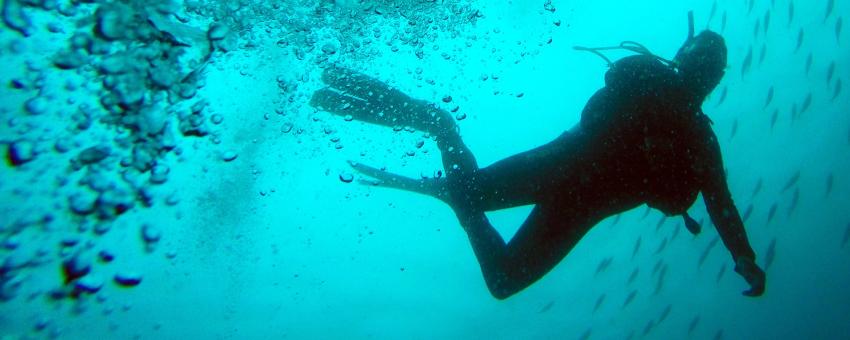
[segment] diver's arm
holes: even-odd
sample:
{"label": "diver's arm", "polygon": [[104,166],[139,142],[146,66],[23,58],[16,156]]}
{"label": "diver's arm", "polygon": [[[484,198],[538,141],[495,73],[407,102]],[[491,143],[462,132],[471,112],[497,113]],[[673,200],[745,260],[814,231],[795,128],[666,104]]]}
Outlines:
{"label": "diver's arm", "polygon": [[734,203],[726,181],[719,144],[715,135],[709,128],[706,154],[704,159],[706,167],[705,179],[702,191],[708,212],[724,244],[730,252],[735,262],[735,271],[741,275],[750,284],[751,288],[743,293],[748,296],[759,296],[763,293],[765,286],[765,274],[755,263],[755,254],[749,243],[741,217]]}
{"label": "diver's arm", "polygon": [[749,243],[740,214],[734,203],[726,181],[719,145],[713,131],[709,137],[705,172],[705,180],[702,190],[707,210],[720,235],[723,242],[730,251],[734,261],[743,256],[755,259],[755,254]]}

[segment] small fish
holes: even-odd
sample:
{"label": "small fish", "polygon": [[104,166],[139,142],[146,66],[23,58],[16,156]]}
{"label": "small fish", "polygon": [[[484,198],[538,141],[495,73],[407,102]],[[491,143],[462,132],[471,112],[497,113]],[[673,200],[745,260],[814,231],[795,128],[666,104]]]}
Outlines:
{"label": "small fish", "polygon": [[842,90],[842,82],[841,78],[840,78],[836,80],[836,82],[833,95],[831,99],[831,101],[834,101],[840,94]]}
{"label": "small fish", "polygon": [[759,34],[761,31],[761,23],[760,19],[758,20],[756,20],[753,32],[753,38],[756,39],[757,39]]}
{"label": "small fish", "polygon": [[742,63],[742,69],[741,73],[742,77],[746,75],[750,68],[752,63],[753,53],[753,51],[752,46],[750,46],[747,54],[744,59]]}
{"label": "small fish", "polygon": [[704,263],[713,247],[716,245],[720,238],[716,237],[706,246],[701,255],[698,263],[698,267],[700,267]]}
{"label": "small fish", "polygon": [[613,259],[612,257],[608,257],[601,260],[597,267],[596,272],[595,270],[595,275],[597,275],[602,272],[606,270],[610,265]]}
{"label": "small fish", "polygon": [[696,328],[698,325],[700,320],[700,316],[698,315],[696,316],[695,316],[689,324],[688,331],[689,336]]}
{"label": "small fish", "polygon": [[745,222],[746,222],[751,215],[753,211],[754,207],[753,204],[750,204],[745,211],[742,216],[742,221]]}
{"label": "small fish", "polygon": [[632,259],[634,259],[640,248],[642,240],[643,239],[639,236],[634,245],[632,255]]}
{"label": "small fish", "polygon": [[775,257],[776,245],[776,237],[775,239],[774,237],[765,253],[765,271],[767,271],[770,267],[774,261]]}
{"label": "small fish", "polygon": [[807,76],[810,72],[813,62],[813,53],[812,55],[811,51],[807,57],[805,64],[805,73]]}
{"label": "small fish", "polygon": [[667,244],[667,238],[665,237],[659,245],[654,253],[654,255],[657,255],[662,252],[665,248]]}
{"label": "small fish", "polygon": [[660,271],[659,274],[656,284],[655,291],[654,289],[653,295],[657,295],[663,289],[665,277],[666,277],[667,265],[665,264]]}
{"label": "small fish", "polygon": [[779,110],[780,109],[775,109],[772,115],[771,120],[770,126],[771,130],[772,131],[778,118]]}
{"label": "small fish", "polygon": [[761,191],[763,184],[763,179],[761,178],[759,178],[757,182],[751,195],[751,198],[753,198]]}
{"label": "small fish", "polygon": [[799,199],[799,188],[798,186],[795,190],[788,208],[788,215],[790,216],[794,211],[798,203]]}
{"label": "small fish", "polygon": [[656,233],[662,227],[667,218],[666,215],[662,215],[658,222],[657,221],[656,229]]}
{"label": "small fish", "polygon": [[579,337],[579,340],[585,340],[589,339],[589,338],[591,334],[592,330],[593,329],[589,328]]}
{"label": "small fish", "polygon": [[763,109],[766,109],[771,103],[773,99],[774,95],[774,88],[775,87],[771,86],[768,91],[765,104],[764,103]]}
{"label": "small fish", "polygon": [[725,30],[727,22],[727,13],[728,12],[724,11],[722,16],[721,23],[721,32],[722,34]]}
{"label": "small fish", "polygon": [[627,285],[631,284],[635,281],[639,274],[639,269],[637,266],[632,272],[629,277],[627,281]]}
{"label": "small fish", "polygon": [[641,218],[641,220],[645,219],[649,214],[651,210],[651,208],[647,205],[644,213]]}
{"label": "small fish", "polygon": [[730,140],[735,137],[736,133],[738,129],[738,120],[736,117],[735,120],[733,122],[731,129],[730,137],[729,138]]}
{"label": "small fish", "polygon": [[801,28],[798,34],[797,39],[796,46],[794,50],[794,53],[797,53],[801,47],[804,41],[804,32],[803,28]]}
{"label": "small fish", "polygon": [[806,97],[801,105],[800,112],[800,114],[802,114],[807,111],[810,107],[812,102],[812,92],[808,93]]}
{"label": "small fish", "polygon": [[636,290],[632,290],[628,295],[625,300],[621,308],[625,308],[627,306],[635,299],[637,292]]}
{"label": "small fish", "polygon": [[728,92],[728,86],[724,86],[722,90],[721,91],[720,96],[718,100],[718,102],[716,106],[720,106],[725,100],[727,96]]}
{"label": "small fish", "polygon": [[597,300],[594,307],[593,312],[594,313],[599,309],[605,300],[606,296],[604,293],[600,295]]}
{"label": "small fish", "polygon": [[555,302],[556,301],[552,300],[542,307],[538,312],[539,313],[543,313],[548,311],[554,306]]}
{"label": "small fish", "polygon": [[763,64],[764,61],[766,57],[766,53],[767,43],[763,44],[759,54],[759,62],[758,60],[759,65]]}
{"label": "small fish", "polygon": [[828,197],[830,194],[832,190],[834,181],[834,177],[832,173],[829,173],[826,179],[826,186],[825,197]]}
{"label": "small fish", "polygon": [[679,232],[681,228],[681,223],[677,223],[675,228],[674,229],[670,239],[671,241],[675,240],[675,239],[679,233]]}
{"label": "small fish", "polygon": [[672,304],[668,304],[662,311],[656,324],[661,324],[669,315],[672,309]]}
{"label": "small fish", "polygon": [[715,0],[712,5],[710,12],[709,17],[707,21],[710,22],[711,22],[715,15],[718,8],[718,4],[716,0]]}
{"label": "small fish", "polygon": [[717,274],[716,279],[716,283],[719,283],[725,273],[726,269],[726,264],[724,263]]}
{"label": "small fish", "polygon": [[791,117],[792,123],[794,120],[795,122],[799,115],[798,112],[797,104],[796,103],[792,105],[791,113]]}
{"label": "small fish", "polygon": [[754,6],[755,1],[753,0],[749,0],[748,3],[748,8],[747,15],[750,15]]}
{"label": "small fish", "polygon": [[846,227],[844,235],[842,239],[841,246],[842,249],[848,242],[849,239],[850,241],[850,223],[848,223],[847,227]]}
{"label": "small fish", "polygon": [[617,214],[614,219],[611,225],[612,225],[612,226],[617,224],[618,223],[620,219],[622,214]]}
{"label": "small fish", "polygon": [[798,182],[800,177],[800,171],[798,170],[788,179],[785,185],[780,192],[784,193]]}
{"label": "small fish", "polygon": [[830,17],[833,11],[834,7],[834,0],[828,0],[827,5],[825,18],[824,16],[824,23]]}
{"label": "small fish", "polygon": [[654,266],[652,271],[652,275],[654,275],[659,272],[659,271],[663,266],[664,264],[662,259],[659,259]]}
{"label": "small fish", "polygon": [[840,17],[837,21],[835,27],[835,32],[836,40],[839,41],[840,41],[841,32],[843,27],[843,17]]}
{"label": "small fish", "polygon": [[790,27],[793,21],[794,17],[794,5],[793,1],[790,1],[789,4],[789,8],[788,15],[789,17],[788,22],[788,26]]}
{"label": "small fish", "polygon": [[767,10],[764,16],[764,33],[767,34],[770,25],[771,15],[771,11],[769,10]]}
{"label": "small fish", "polygon": [[645,336],[649,334],[651,332],[655,325],[655,323],[653,320],[649,320],[644,329],[642,335]]}
{"label": "small fish", "polygon": [[767,223],[769,224],[773,218],[777,210],[778,206],[778,204],[776,203],[774,203],[769,210],[767,218]]}
{"label": "small fish", "polygon": [[723,337],[723,330],[721,329],[715,333],[714,340],[721,340]]}
{"label": "small fish", "polygon": [[828,66],[827,73],[827,84],[831,83],[831,81],[834,75],[835,67],[836,66],[834,61]]}

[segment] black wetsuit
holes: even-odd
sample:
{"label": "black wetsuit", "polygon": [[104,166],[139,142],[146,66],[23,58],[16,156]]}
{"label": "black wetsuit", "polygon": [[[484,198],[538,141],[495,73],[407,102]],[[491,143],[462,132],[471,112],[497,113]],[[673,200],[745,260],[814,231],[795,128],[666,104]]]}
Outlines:
{"label": "black wetsuit", "polygon": [[[432,195],[449,203],[468,235],[490,292],[497,298],[505,298],[529,286],[557,265],[589,230],[601,220],[644,204],[670,215],[684,214],[702,192],[711,218],[734,260],[745,257],[754,261],[755,255],[749,244],[741,219],[727,187],[719,145],[708,118],[700,110],[702,99],[688,94],[687,88],[676,72],[650,56],[632,56],[614,63],[605,76],[606,85],[589,100],[576,127],[544,145],[499,161],[480,169],[472,153],[463,142],[451,114],[423,101],[415,100],[375,79],[343,69],[327,69],[322,79],[332,87],[316,91],[310,104],[338,115],[350,115],[358,120],[387,126],[404,125],[434,134],[447,176],[437,181],[409,179],[354,162],[354,169],[383,181],[386,186]],[[530,204],[536,205],[513,238],[505,243],[483,212]]]}
{"label": "black wetsuit", "polygon": [[[669,215],[683,215],[702,191],[709,214],[723,241],[736,261],[739,256],[756,257],[747,239],[743,224],[727,187],[718,141],[711,129],[711,121],[700,111],[701,104],[694,101],[673,70],[649,56],[633,56],[617,61],[606,74],[606,86],[594,94],[583,110],[580,125],[547,144],[507,158],[473,172],[463,185],[472,206],[463,209],[487,211],[523,205],[536,204],[529,218],[506,246],[506,251],[492,268],[481,268],[501,273],[487,282],[493,292],[491,281],[498,281],[495,296],[512,294],[541,277],[558,263],[590,228],[606,217],[646,204]],[[471,224],[489,225],[480,215],[469,214]],[[479,237],[496,238],[491,232],[483,231]]]}

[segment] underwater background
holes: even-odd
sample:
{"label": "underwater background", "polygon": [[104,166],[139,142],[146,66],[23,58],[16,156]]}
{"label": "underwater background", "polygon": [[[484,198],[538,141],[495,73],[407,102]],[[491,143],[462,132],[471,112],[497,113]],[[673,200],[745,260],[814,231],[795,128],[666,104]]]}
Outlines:
{"label": "underwater background", "polygon": [[[848,78],[849,36],[841,30],[850,5],[842,0],[591,1],[353,0],[330,1],[184,0],[4,0],[0,30],[0,212],[0,339],[277,339],[281,338],[472,339],[850,339],[850,97],[841,84]],[[584,103],[604,84],[605,62],[572,46],[612,46],[626,40],[638,41],[660,56],[672,58],[687,36],[687,11],[694,11],[697,32],[706,28],[722,33],[730,51],[726,76],[703,107],[719,136],[731,190],[762,268],[767,272],[767,292],[757,299],[740,295],[748,287],[711,226],[694,237],[679,222],[645,206],[600,222],[549,275],[507,300],[497,300],[489,294],[466,236],[449,207],[434,198],[363,184],[346,161],[353,160],[412,177],[433,177],[442,168],[435,142],[421,133],[350,121],[307,105],[312,92],[322,87],[321,70],[337,64],[383,80],[412,96],[454,111],[464,139],[482,166],[550,141],[578,122]],[[487,213],[503,237],[510,238],[530,211],[530,206]],[[710,226],[700,199],[689,212]]]}

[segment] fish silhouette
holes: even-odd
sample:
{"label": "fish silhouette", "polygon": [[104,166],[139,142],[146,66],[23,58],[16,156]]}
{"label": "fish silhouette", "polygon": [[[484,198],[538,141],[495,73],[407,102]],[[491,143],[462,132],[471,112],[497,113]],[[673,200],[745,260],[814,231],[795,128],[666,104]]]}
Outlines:
{"label": "fish silhouette", "polygon": [[789,204],[788,213],[789,217],[792,214],[797,206],[799,199],[799,187],[794,189],[795,190],[791,200],[791,203]]}
{"label": "fish silhouette", "polygon": [[763,109],[766,109],[771,103],[773,99],[774,95],[774,88],[772,85],[768,90],[768,91],[765,104],[764,103]]}
{"label": "fish silhouette", "polygon": [[635,299],[637,292],[637,290],[632,290],[627,296],[625,299],[623,304],[621,308],[625,308],[626,307]]}
{"label": "fish silhouette", "polygon": [[824,18],[824,22],[826,22],[833,12],[834,6],[834,0],[828,0],[826,9],[826,13]]}
{"label": "fish silhouette", "polygon": [[754,208],[753,204],[750,204],[742,215],[742,221],[745,222],[748,220],[752,213]]}
{"label": "fish silhouette", "polygon": [[716,283],[719,283],[725,273],[726,269],[726,263],[722,264],[720,269],[716,277]]}
{"label": "fish silhouette", "polygon": [[627,281],[627,285],[631,284],[635,281],[639,274],[639,267],[636,267],[632,272],[629,277]]}
{"label": "fish silhouette", "polygon": [[669,315],[672,309],[672,304],[668,304],[662,311],[656,324],[661,324]]}
{"label": "fish silhouette", "polygon": [[788,22],[788,26],[790,27],[793,21],[794,17],[794,5],[793,1],[790,1],[789,3],[788,18],[789,16]]}
{"label": "fish silhouette", "polygon": [[807,76],[810,72],[813,62],[813,54],[810,52],[806,59],[805,64],[805,73]]}
{"label": "fish silhouette", "polygon": [[770,125],[771,131],[772,131],[778,118],[779,110],[780,109],[775,109],[771,117],[771,121]]}
{"label": "fish silhouette", "polygon": [[794,50],[794,53],[797,53],[801,47],[804,41],[804,30],[805,29],[801,28],[798,34],[797,39],[796,46]]}
{"label": "fish silhouette", "polygon": [[778,204],[776,203],[774,203],[769,210],[767,218],[767,223],[769,224],[773,218],[777,210],[778,206]]}
{"label": "fish silhouette", "polygon": [[751,195],[751,198],[753,198],[761,191],[763,184],[763,179],[761,178],[759,178],[757,182]]}
{"label": "fish silhouette", "polygon": [[752,46],[750,46],[748,50],[748,52],[744,59],[742,63],[742,64],[741,74],[743,78],[748,72],[752,64],[753,52]]}
{"label": "fish silhouette", "polygon": [[766,12],[764,18],[764,33],[767,34],[770,25],[771,15],[771,11],[769,10],[767,11]]}
{"label": "fish silhouette", "polygon": [[696,328],[698,325],[700,320],[700,316],[698,315],[694,317],[689,324],[688,331],[687,333],[690,335]]}
{"label": "fish silhouette", "polygon": [[728,92],[728,86],[724,86],[722,90],[721,91],[720,96],[716,105],[716,106],[720,106],[725,100],[727,96]]}
{"label": "fish silhouette", "polygon": [[828,66],[827,73],[827,85],[829,85],[834,75],[835,67],[836,66],[834,61]]}
{"label": "fish silhouette", "polygon": [[639,236],[634,245],[632,255],[632,259],[634,259],[640,248],[642,240],[643,239]]}
{"label": "fish silhouette", "polygon": [[833,96],[832,95],[831,101],[834,101],[840,94],[842,90],[842,81],[840,78],[836,80],[836,84],[835,84]]}
{"label": "fish silhouette", "polygon": [[799,180],[801,172],[798,170],[788,179],[786,183],[783,187],[781,191],[783,193],[785,192],[796,184]]}
{"label": "fish silhouette", "polygon": [[606,296],[607,295],[603,293],[598,297],[594,307],[593,312],[594,313],[599,309],[605,300]]}
{"label": "fish silhouette", "polygon": [[826,186],[825,197],[828,197],[830,194],[832,190],[834,182],[834,177],[832,173],[829,173],[826,179]]}
{"label": "fish silhouette", "polygon": [[662,252],[665,248],[667,244],[667,238],[665,237],[659,245],[654,253],[654,255],[657,255]]}
{"label": "fish silhouette", "polygon": [[765,271],[767,271],[770,267],[774,261],[776,253],[776,238],[774,237],[765,253]]}
{"label": "fish silhouette", "polygon": [[704,263],[710,253],[710,252],[717,243],[719,240],[719,238],[715,237],[706,247],[703,251],[699,259],[698,266],[699,268]]}

